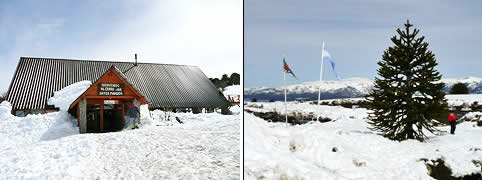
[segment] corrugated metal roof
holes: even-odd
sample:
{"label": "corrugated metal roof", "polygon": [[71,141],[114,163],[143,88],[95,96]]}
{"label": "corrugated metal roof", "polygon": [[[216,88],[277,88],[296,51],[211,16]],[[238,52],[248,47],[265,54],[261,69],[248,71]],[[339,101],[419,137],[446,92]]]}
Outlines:
{"label": "corrugated metal roof", "polygon": [[[127,83],[131,86],[132,86],[133,89],[139,93],[140,93],[140,94],[145,100],[150,102],[150,100],[147,96],[142,93],[142,91],[138,91],[140,90],[136,88],[132,82],[130,82],[130,81],[125,74],[121,71],[114,65],[112,65],[111,68],[115,68],[114,69]],[[91,83],[94,84],[95,84],[95,82]]]}
{"label": "corrugated metal roof", "polygon": [[48,98],[52,97],[54,92],[74,83],[84,80],[89,80],[94,82],[112,66],[115,66],[132,86],[150,101],[149,107],[153,108],[194,107],[219,107],[228,105],[228,102],[199,68],[195,66],[166,64],[140,63],[136,66],[131,62],[96,61],[88,60],[75,60],[61,59],[41,58],[21,57],[8,91],[7,99],[12,105],[14,109],[46,109]]}

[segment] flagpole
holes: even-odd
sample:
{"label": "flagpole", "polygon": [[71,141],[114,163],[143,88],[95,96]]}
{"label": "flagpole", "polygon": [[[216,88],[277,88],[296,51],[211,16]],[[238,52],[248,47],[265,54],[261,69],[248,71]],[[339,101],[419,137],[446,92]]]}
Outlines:
{"label": "flagpole", "polygon": [[[324,45],[324,41],[322,41],[322,55],[321,60],[320,75],[320,84],[319,88],[318,101],[318,105],[320,105],[320,101],[321,87],[322,76],[323,64],[323,59]],[[319,121],[319,115],[317,118],[317,121]]]}
{"label": "flagpole", "polygon": [[287,101],[287,95],[286,91],[287,93],[286,86],[286,71],[284,71],[284,89],[285,103],[284,102],[285,108],[285,117],[286,123],[288,123],[287,118],[287,103],[286,105]]}

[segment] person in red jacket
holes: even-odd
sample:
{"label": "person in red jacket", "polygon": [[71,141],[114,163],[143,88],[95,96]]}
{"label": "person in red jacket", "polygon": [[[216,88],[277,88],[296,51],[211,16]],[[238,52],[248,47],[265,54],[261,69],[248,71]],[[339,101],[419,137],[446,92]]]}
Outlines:
{"label": "person in red jacket", "polygon": [[448,120],[451,127],[451,132],[449,133],[454,134],[456,127],[456,118],[454,113],[452,112],[451,112],[448,117]]}

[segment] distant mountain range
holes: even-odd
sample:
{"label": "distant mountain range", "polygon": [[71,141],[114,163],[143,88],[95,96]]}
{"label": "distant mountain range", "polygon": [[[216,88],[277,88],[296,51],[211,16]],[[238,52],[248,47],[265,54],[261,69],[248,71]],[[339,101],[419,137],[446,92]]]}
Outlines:
{"label": "distant mountain range", "polygon": [[[320,99],[349,98],[364,97],[373,86],[373,80],[361,78],[351,78],[338,81],[307,82],[300,84],[296,84],[287,86],[288,95],[287,96],[288,100],[293,100],[296,98],[306,98],[312,100],[318,99],[318,87],[322,86]],[[284,100],[284,88],[282,87],[276,88],[261,87],[257,88],[246,88],[244,91],[244,96],[245,100],[250,100],[254,98],[258,100]],[[448,93],[453,84],[460,82],[466,84],[471,94],[482,94],[482,78],[474,77],[465,77],[467,78],[453,79],[441,79],[446,85],[444,92]]]}

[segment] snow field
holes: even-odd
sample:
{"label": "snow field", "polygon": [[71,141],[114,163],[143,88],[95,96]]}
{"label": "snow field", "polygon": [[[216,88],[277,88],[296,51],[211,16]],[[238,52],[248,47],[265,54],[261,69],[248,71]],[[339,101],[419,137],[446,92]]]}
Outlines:
{"label": "snow field", "polygon": [[[482,94],[472,94],[454,95],[450,94],[448,95],[444,95],[447,100],[448,106],[460,106],[464,105],[469,106],[473,104],[475,102],[479,102],[477,103],[482,104]],[[322,102],[326,102],[331,103],[335,101],[339,103],[358,103],[366,100],[363,98],[347,98],[343,99],[335,99],[323,100],[319,100]]]}
{"label": "snow field", "polygon": [[124,130],[120,132],[97,134],[78,134],[78,127],[73,127],[72,122],[65,122],[62,112],[58,112],[41,115],[29,115],[25,117],[16,117],[4,112],[9,112],[8,101],[0,104],[0,122],[2,127],[0,143],[0,179],[116,179],[120,178],[135,179],[239,179],[240,138],[239,133],[239,115],[222,115],[214,113],[203,114],[174,113],[170,115],[181,117],[185,124],[174,124],[167,126],[159,119],[151,119],[151,124],[143,123],[140,129],[132,130]]}
{"label": "snow field", "polygon": [[[300,112],[306,114],[313,113],[316,118],[317,116],[324,117],[329,117],[335,120],[342,119],[346,119],[351,117],[355,117],[359,119],[366,117],[366,110],[358,108],[354,109],[350,109],[344,108],[340,106],[330,106],[314,105],[307,103],[287,102],[287,114],[291,114],[295,112]],[[285,107],[284,102],[277,101],[269,103],[257,102],[251,102],[247,105],[262,106],[264,108],[248,107],[245,106],[245,108],[253,111],[262,112],[271,112],[275,111],[281,114],[285,115]],[[327,107],[332,110],[327,112]]]}
{"label": "snow field", "polygon": [[[234,121],[228,117],[226,119],[212,120],[206,118],[217,118],[213,115],[209,114],[208,116],[190,120],[183,117],[185,124],[175,124],[171,126],[145,126],[138,130],[127,130],[120,133],[108,133],[99,137],[99,142],[109,142],[101,145],[103,146],[96,151],[102,154],[99,161],[103,162],[104,168],[109,170],[99,178],[120,177],[130,179],[142,177],[146,179],[206,179],[210,178],[219,179],[239,179],[239,121]],[[224,123],[225,126],[230,128],[221,130],[215,127],[208,127],[212,123]],[[121,151],[116,151],[116,149],[125,149]]]}
{"label": "snow field", "polygon": [[[54,97],[49,99],[49,103],[59,107],[62,111],[45,114],[17,117],[10,114],[12,108],[9,102],[1,102],[0,108],[0,153],[0,179],[240,179],[240,115],[223,115],[216,113],[199,114],[181,113],[170,113],[171,121],[167,121],[160,117],[165,113],[158,110],[150,112],[145,104],[140,107],[141,115],[140,129],[131,130],[125,129],[119,132],[92,134],[79,134],[77,120],[65,111],[74,100],[90,86],[90,82],[79,82],[54,93]],[[185,124],[180,124],[173,118],[178,116]]]}
{"label": "snow field", "polygon": [[[432,179],[428,174],[427,169],[421,158],[432,160],[439,158],[444,159],[446,165],[450,167],[455,177],[481,171],[480,168],[473,164],[471,160],[482,160],[482,151],[473,149],[477,148],[482,149],[482,128],[473,126],[474,122],[465,122],[458,125],[455,135],[436,136],[429,134],[429,139],[424,144],[413,139],[401,142],[388,140],[368,129],[366,121],[367,109],[350,109],[334,106],[319,106],[302,103],[289,103],[287,108],[291,111],[315,112],[324,117],[332,118],[337,121],[324,123],[311,123],[287,127],[281,123],[269,123],[249,113],[245,113],[245,151],[244,174],[247,179],[257,179],[261,178],[272,179],[286,178],[291,179]],[[273,109],[284,109],[283,102],[259,103],[263,105],[263,111],[269,111]],[[449,131],[449,126],[439,127],[444,131]],[[262,111],[258,108],[249,108],[255,111]]]}
{"label": "snow field", "polygon": [[482,104],[482,94],[466,94],[462,95],[447,95],[445,96],[447,100],[449,106],[460,106],[465,105],[469,106],[473,104],[475,102],[479,102],[477,103]]}

